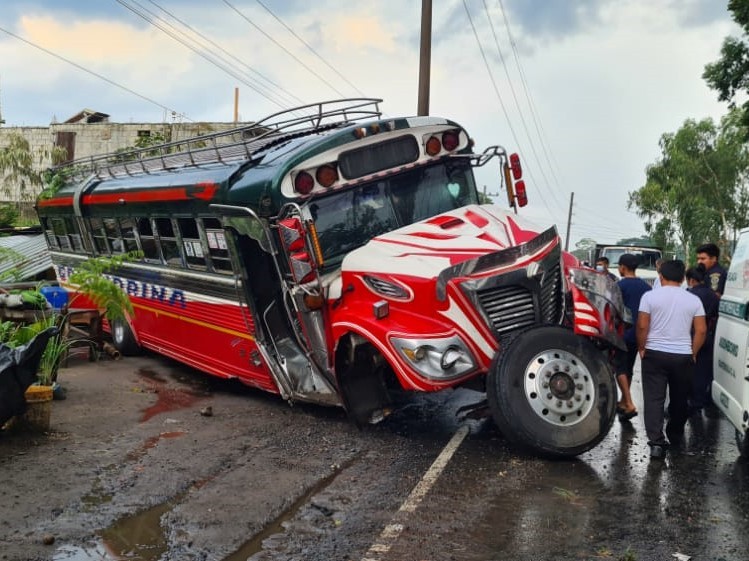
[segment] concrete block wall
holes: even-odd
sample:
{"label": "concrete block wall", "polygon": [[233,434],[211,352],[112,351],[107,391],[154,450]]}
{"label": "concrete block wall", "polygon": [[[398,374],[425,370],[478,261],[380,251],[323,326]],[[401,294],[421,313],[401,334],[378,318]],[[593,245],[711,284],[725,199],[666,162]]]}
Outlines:
{"label": "concrete block wall", "polygon": [[[7,145],[9,136],[14,133],[21,134],[29,143],[34,160],[35,169],[44,170],[51,165],[50,155],[59,132],[75,133],[75,152],[72,159],[79,159],[113,152],[134,146],[140,135],[147,131],[151,134],[161,133],[166,138],[175,141],[237,128],[240,124],[223,122],[177,123],[121,123],[100,122],[96,123],[56,123],[46,127],[0,127],[0,148]],[[0,185],[0,202],[16,202],[22,200],[19,185]],[[33,200],[41,189],[37,188],[35,193],[30,194]]]}

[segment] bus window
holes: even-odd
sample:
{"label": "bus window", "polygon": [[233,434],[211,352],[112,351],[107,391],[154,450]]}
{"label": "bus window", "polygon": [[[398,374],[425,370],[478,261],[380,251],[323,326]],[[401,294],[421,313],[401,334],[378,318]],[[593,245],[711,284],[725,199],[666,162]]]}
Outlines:
{"label": "bus window", "polygon": [[89,225],[93,239],[96,252],[101,255],[109,255],[110,251],[106,235],[103,224],[103,220],[100,218],[91,218],[89,221]]}
{"label": "bus window", "polygon": [[130,218],[123,219],[120,219],[119,224],[120,230],[124,244],[124,250],[127,252],[137,251],[138,248],[135,236],[134,219]]}
{"label": "bus window", "polygon": [[182,267],[183,263],[180,250],[171,219],[167,218],[156,218],[155,221],[156,228],[160,243],[163,259],[166,264],[175,267]]}
{"label": "bus window", "polygon": [[224,231],[219,220],[214,218],[203,218],[203,222],[209,254],[210,261],[215,272],[227,274],[232,272],[232,268]]}
{"label": "bus window", "polygon": [[71,252],[71,244],[66,231],[64,219],[56,218],[51,220],[51,226],[57,243],[57,247],[62,251]]}
{"label": "bus window", "polygon": [[109,245],[113,253],[124,253],[125,249],[124,243],[121,237],[116,219],[112,218],[105,218],[103,222],[105,234]]}
{"label": "bus window", "polygon": [[78,227],[78,223],[72,218],[65,218],[65,228],[68,234],[68,237],[70,241],[72,251],[77,252],[81,252],[85,251],[80,232]]}
{"label": "bus window", "polygon": [[151,223],[150,218],[137,218],[137,229],[142,251],[145,259],[149,261],[160,261],[158,250]]}
{"label": "bus window", "polygon": [[179,218],[177,220],[188,267],[192,269],[207,270],[205,257],[196,219],[192,218]]}
{"label": "bus window", "polygon": [[52,226],[52,219],[46,218],[42,218],[41,222],[43,227],[48,244],[51,249],[59,249],[59,245]]}

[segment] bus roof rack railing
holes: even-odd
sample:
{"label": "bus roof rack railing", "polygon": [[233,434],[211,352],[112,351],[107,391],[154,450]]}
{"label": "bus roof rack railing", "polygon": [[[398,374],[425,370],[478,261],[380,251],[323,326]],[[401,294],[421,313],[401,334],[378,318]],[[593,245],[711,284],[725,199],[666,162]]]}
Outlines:
{"label": "bus roof rack railing", "polygon": [[313,103],[278,112],[250,124],[224,131],[142,148],[93,156],[74,160],[52,168],[52,172],[64,173],[67,181],[73,181],[92,176],[101,179],[144,174],[183,167],[191,167],[212,163],[228,163],[251,159],[255,153],[283,140],[342,126],[357,120],[382,117],[379,106],[383,99],[371,98],[350,98]]}

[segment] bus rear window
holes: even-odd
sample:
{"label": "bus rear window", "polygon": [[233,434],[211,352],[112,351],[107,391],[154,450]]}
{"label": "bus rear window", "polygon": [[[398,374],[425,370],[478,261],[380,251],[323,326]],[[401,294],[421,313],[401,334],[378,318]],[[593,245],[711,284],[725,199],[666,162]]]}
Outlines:
{"label": "bus rear window", "polygon": [[339,165],[341,173],[346,179],[353,179],[414,162],[419,158],[420,153],[418,144],[415,138],[409,134],[398,138],[341,153],[339,157]]}

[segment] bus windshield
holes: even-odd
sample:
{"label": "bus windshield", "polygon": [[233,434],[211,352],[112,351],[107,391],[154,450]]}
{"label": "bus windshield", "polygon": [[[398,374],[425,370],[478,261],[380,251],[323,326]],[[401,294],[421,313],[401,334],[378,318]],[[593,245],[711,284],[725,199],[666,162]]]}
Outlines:
{"label": "bus windshield", "polygon": [[326,266],[339,264],[347,253],[365,244],[373,237],[433,216],[471,204],[478,204],[478,198],[471,166],[468,162],[457,160],[415,169],[369,182],[348,190],[312,200],[307,204],[314,220]]}

